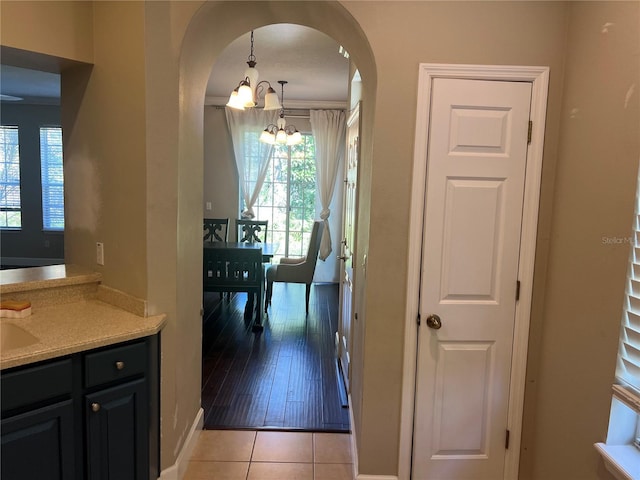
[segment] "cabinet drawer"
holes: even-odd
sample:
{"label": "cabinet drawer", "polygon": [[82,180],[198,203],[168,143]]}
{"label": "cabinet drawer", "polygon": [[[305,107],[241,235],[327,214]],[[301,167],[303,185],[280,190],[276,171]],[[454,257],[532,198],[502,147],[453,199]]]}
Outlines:
{"label": "cabinet drawer", "polygon": [[15,369],[1,374],[1,392],[2,412],[45,401],[49,399],[72,394],[72,359],[66,359],[39,365]]}
{"label": "cabinet drawer", "polygon": [[146,374],[147,368],[147,348],[144,342],[116,347],[110,349],[88,354],[85,355],[85,387],[90,388],[102,384],[128,378],[140,374]]}

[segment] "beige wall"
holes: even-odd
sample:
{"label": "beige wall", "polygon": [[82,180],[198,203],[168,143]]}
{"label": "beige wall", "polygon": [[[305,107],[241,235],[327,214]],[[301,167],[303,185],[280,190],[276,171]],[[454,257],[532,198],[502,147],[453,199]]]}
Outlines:
{"label": "beige wall", "polygon": [[[204,217],[215,218],[230,218],[229,240],[234,239],[233,219],[239,218],[239,189],[237,168],[234,159],[233,147],[228,128],[224,109],[208,105],[204,110],[204,181],[203,204],[202,208]],[[206,210],[206,202],[211,202],[212,206],[211,212]]]}
{"label": "beige wall", "polygon": [[[140,298],[147,298],[146,285],[146,204],[145,79],[144,10],[138,2],[99,2],[94,5],[93,22],[94,66],[81,98],[72,113],[63,105],[63,126],[73,126],[64,130],[66,197],[65,227],[66,233],[65,258],[67,262],[89,266],[102,273],[104,283]],[[62,82],[63,97],[73,95],[69,77],[86,77],[84,69],[63,73]],[[96,264],[96,242],[104,243],[105,267]]]}
{"label": "beige wall", "polygon": [[[576,2],[569,5],[566,58],[556,174],[553,196],[553,212],[547,212],[551,220],[544,304],[535,306],[537,314],[532,318],[521,479],[583,479],[610,478],[602,470],[601,463],[592,445],[605,440],[623,297],[633,211],[640,145],[640,2]],[[615,243],[615,239],[624,239],[623,243]]]}
{"label": "beige wall", "polygon": [[375,118],[372,169],[370,238],[366,290],[366,320],[362,401],[362,430],[359,434],[360,468],[363,473],[394,474],[397,470],[397,441],[400,410],[404,329],[404,299],[406,291],[408,222],[415,123],[415,106],[419,63],[445,63],[547,65],[551,71],[545,157],[545,182],[554,167],[562,87],[563,54],[566,22],[565,4],[557,2],[351,2],[346,5],[361,25],[373,50],[378,70],[377,108]]}
{"label": "beige wall", "polygon": [[14,48],[60,58],[89,63],[93,62],[93,24],[92,20],[93,10],[92,2],[84,1],[60,1],[50,2],[42,1],[38,2],[24,1],[3,1],[0,5],[0,36],[2,46]]}
{"label": "beige wall", "polygon": [[[93,12],[94,72],[81,69],[69,77],[62,91],[71,101],[63,120],[69,122],[70,218],[68,257],[94,268],[95,241],[105,241],[104,283],[148,300],[150,311],[168,313],[168,323],[162,335],[162,468],[173,464],[199,407],[200,369],[200,242],[203,201],[203,106],[205,82],[215,58],[231,41],[252,28],[276,22],[300,22],[327,33],[348,49],[363,78],[361,193],[358,238],[358,266],[368,253],[366,283],[362,267],[358,268],[353,383],[360,473],[374,475],[397,475],[404,327],[407,241],[418,63],[450,63],[548,65],[551,71],[545,148],[522,460],[521,478],[570,480],[577,467],[580,480],[602,478],[591,443],[604,439],[626,254],[621,248],[602,245],[601,236],[624,236],[628,231],[638,150],[638,86],[627,109],[619,106],[638,71],[638,2],[589,2],[568,5],[562,2],[380,2],[356,1],[341,4],[316,2],[254,3],[248,6],[238,2],[99,2]],[[52,30],[35,28],[32,35],[1,36],[13,47],[44,51]],[[3,3],[3,23],[38,19],[13,9],[9,20]],[[579,402],[571,402],[565,389],[569,379]],[[54,54],[73,57],[76,47],[69,45]],[[607,35],[599,33],[605,20],[616,24]],[[578,343],[572,338],[577,327],[584,333]]]}

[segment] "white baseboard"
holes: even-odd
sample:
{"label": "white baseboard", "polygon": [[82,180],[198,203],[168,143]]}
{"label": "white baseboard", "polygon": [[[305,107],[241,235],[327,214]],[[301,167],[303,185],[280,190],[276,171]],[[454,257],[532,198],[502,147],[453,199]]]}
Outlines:
{"label": "white baseboard", "polygon": [[[358,453],[356,437],[355,426],[353,414],[353,410],[351,394],[347,394],[349,413],[349,417],[351,428],[351,433],[350,435],[351,443],[353,474],[353,479],[358,479]],[[336,341],[338,341],[338,334],[336,331]]]}
{"label": "white baseboard", "polygon": [[200,408],[195,418],[188,435],[178,456],[174,465],[162,471],[158,480],[181,480],[185,473],[191,456],[195,447],[200,431],[202,431],[204,422],[204,410]]}
{"label": "white baseboard", "polygon": [[380,475],[373,475],[359,474],[358,454],[354,420],[351,395],[348,395],[349,411],[350,423],[352,432],[351,435],[351,442],[353,465],[353,477],[357,480],[398,480],[398,476]]}
{"label": "white baseboard", "polygon": [[358,480],[398,480],[398,476],[380,475],[359,475],[355,478]]}

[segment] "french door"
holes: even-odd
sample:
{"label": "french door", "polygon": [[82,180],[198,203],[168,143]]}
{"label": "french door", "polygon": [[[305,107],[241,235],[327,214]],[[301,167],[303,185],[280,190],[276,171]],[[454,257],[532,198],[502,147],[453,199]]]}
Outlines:
{"label": "french door", "polygon": [[267,174],[254,209],[257,219],[269,221],[268,231],[269,241],[278,243],[279,247],[276,259],[286,256],[302,256],[306,255],[315,215],[316,192],[315,145],[313,134],[304,134],[302,143],[293,146],[275,145]]}

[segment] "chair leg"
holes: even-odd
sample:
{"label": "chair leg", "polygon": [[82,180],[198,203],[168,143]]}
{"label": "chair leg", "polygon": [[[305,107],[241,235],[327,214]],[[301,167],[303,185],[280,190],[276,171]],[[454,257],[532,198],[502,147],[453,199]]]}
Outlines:
{"label": "chair leg", "polygon": [[265,296],[265,299],[264,310],[266,314],[267,310],[267,309],[271,302],[272,293],[273,283],[272,281],[267,281]]}
{"label": "chair leg", "polygon": [[309,302],[310,298],[311,284],[306,284],[306,312],[307,316],[309,312]]}

